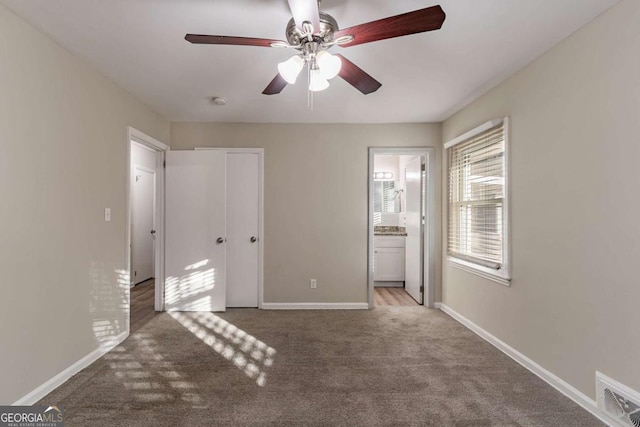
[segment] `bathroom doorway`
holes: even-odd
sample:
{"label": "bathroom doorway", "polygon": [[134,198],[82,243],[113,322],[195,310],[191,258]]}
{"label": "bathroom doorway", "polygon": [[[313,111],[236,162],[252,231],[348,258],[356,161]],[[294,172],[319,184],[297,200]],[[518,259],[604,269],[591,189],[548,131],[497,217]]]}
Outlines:
{"label": "bathroom doorway", "polygon": [[433,225],[435,152],[433,148],[369,148],[369,230],[368,285],[369,307],[372,308],[377,305],[425,305],[433,308],[434,293],[433,286],[433,256],[434,250]]}

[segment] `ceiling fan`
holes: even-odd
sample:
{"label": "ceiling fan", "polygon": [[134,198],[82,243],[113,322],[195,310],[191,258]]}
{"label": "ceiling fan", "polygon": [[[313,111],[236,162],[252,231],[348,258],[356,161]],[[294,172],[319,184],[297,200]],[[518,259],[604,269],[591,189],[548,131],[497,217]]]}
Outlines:
{"label": "ceiling fan", "polygon": [[214,35],[187,34],[185,40],[195,44],[237,45],[296,49],[298,53],[286,61],[278,64],[278,73],[262,93],[266,95],[278,94],[289,84],[294,84],[302,69],[307,66],[309,82],[309,90],[313,92],[326,89],[331,78],[339,76],[365,95],[374,92],[380,88],[381,84],[363,70],[340,54],[332,54],[327,51],[334,46],[346,47],[418,33],[441,29],[446,16],[442,8],[438,5],[358,25],[340,30],[336,20],[329,14],[319,11],[319,0],[288,0],[293,17],[286,26],[286,41],[268,39]]}

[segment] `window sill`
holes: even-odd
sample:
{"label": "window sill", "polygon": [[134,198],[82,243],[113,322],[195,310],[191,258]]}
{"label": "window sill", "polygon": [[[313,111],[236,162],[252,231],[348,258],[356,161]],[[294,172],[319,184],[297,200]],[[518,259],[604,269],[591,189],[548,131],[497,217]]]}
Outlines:
{"label": "window sill", "polygon": [[511,278],[500,274],[491,269],[466,261],[451,257],[448,257],[449,265],[455,268],[471,273],[500,284],[509,287],[511,286]]}

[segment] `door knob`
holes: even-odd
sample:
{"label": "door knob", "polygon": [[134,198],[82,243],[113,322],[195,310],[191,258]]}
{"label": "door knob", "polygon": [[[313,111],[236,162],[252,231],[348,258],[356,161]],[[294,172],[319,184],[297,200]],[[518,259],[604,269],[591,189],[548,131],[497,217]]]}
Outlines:
{"label": "door knob", "polygon": [[224,243],[225,239],[221,237],[217,238],[216,242],[217,244],[221,244]]}
{"label": "door knob", "polygon": [[156,231],[157,230],[152,230],[149,232],[153,235],[155,235]]}
{"label": "door knob", "polygon": [[253,235],[250,239],[251,244],[252,243],[255,243],[257,240],[258,239],[254,236]]}

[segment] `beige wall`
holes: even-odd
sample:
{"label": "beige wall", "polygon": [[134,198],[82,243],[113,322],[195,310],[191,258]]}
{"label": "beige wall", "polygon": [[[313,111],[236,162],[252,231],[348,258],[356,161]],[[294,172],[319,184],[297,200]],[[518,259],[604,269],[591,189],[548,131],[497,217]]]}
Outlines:
{"label": "beige wall", "polygon": [[638,160],[640,156],[640,1],[624,0],[618,5],[531,64],[521,72],[443,123],[443,140],[448,140],[490,119],[511,115],[512,228],[513,282],[509,288],[448,266],[445,261],[443,272],[443,302],[591,397],[595,398],[594,371],[598,370],[640,391],[640,341],[638,337],[640,289],[637,267],[640,250],[640,180],[638,176]]}
{"label": "beige wall", "polygon": [[[436,124],[334,125],[251,124],[171,123],[172,149],[190,149],[194,147],[261,147],[265,149],[265,243],[264,292],[265,302],[291,303],[296,302],[367,302],[367,234],[368,146],[394,146],[403,147],[430,146],[441,147],[441,126]],[[438,209],[436,245],[440,245],[440,221]],[[317,278],[317,289],[309,289],[310,278]],[[440,283],[440,269],[436,273],[436,284]],[[435,161],[440,165],[440,147]],[[435,262],[440,266],[440,257]],[[441,173],[438,166],[437,177]]]}
{"label": "beige wall", "polygon": [[[10,404],[94,350],[108,336],[120,333],[125,329],[124,288],[117,283],[126,267],[125,236],[126,126],[131,125],[168,143],[169,123],[0,5],[0,263],[2,296],[0,302],[0,404]],[[105,207],[112,208],[112,222],[106,223],[103,219]]]}

